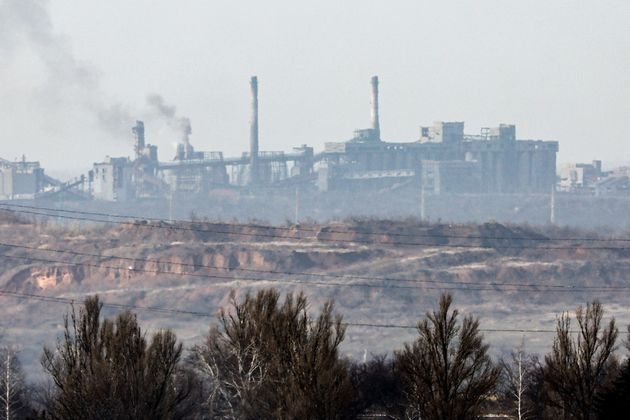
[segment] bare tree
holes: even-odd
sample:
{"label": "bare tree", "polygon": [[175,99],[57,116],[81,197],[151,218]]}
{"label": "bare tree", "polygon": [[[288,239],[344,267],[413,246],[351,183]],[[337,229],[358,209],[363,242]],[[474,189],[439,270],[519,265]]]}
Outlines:
{"label": "bare tree", "polygon": [[539,417],[540,411],[537,403],[538,399],[538,395],[541,385],[541,366],[537,356],[526,354],[525,349],[524,340],[521,343],[514,352],[512,352],[508,360],[502,359],[500,365],[502,369],[501,382],[504,398],[508,399],[510,409],[518,420],[521,420]]}
{"label": "bare tree", "polygon": [[193,348],[193,363],[206,379],[206,405],[212,415],[236,419],[249,409],[248,405],[254,400],[257,390],[261,387],[266,376],[266,370],[261,353],[254,343],[248,343],[238,339],[222,334],[217,327],[212,327],[204,345]]}
{"label": "bare tree", "polygon": [[0,419],[7,420],[12,420],[24,418],[27,407],[25,395],[26,388],[24,375],[18,357],[18,352],[15,347],[5,346],[0,351],[0,400],[1,408]]}
{"label": "bare tree", "polygon": [[549,391],[549,401],[551,405],[559,409],[565,417],[587,420],[596,418],[595,407],[595,396],[602,389],[607,379],[608,372],[614,359],[613,355],[618,332],[614,318],[610,320],[607,326],[603,328],[602,321],[604,311],[602,306],[597,300],[587,304],[586,309],[581,306],[576,309],[576,319],[578,324],[577,339],[572,339],[571,319],[568,313],[564,313],[557,321],[556,334],[551,352],[545,356],[544,379]]}
{"label": "bare tree", "polygon": [[406,344],[403,350],[395,353],[396,369],[402,381],[408,404],[407,415],[414,418],[431,419],[471,419],[478,415],[482,401],[494,388],[500,375],[500,369],[494,366],[487,353],[488,345],[483,343],[483,338],[479,331],[479,321],[471,316],[465,317],[461,326],[457,323],[458,310],[449,310],[453,299],[448,293],[440,297],[439,310],[428,314],[417,326],[419,337],[412,345]]}
{"label": "bare tree", "polygon": [[87,298],[78,314],[72,309],[71,315],[64,318],[64,336],[58,343],[55,349],[45,348],[41,363],[53,381],[55,389],[48,408],[48,417],[61,419],[72,418],[104,418],[137,419],[172,418],[178,406],[187,396],[189,391],[185,385],[177,382],[178,364],[182,351],[182,345],[177,343],[175,335],[169,330],[157,332],[148,344],[133,314],[127,311],[122,313],[114,320],[99,320],[102,304],[97,296]]}
{"label": "bare tree", "polygon": [[212,415],[234,418],[339,418],[350,405],[352,398],[352,390],[347,365],[338,357],[338,348],[343,340],[345,329],[339,316],[334,317],[332,303],[326,303],[320,315],[315,319],[309,318],[307,299],[303,294],[294,295],[288,294],[281,305],[278,291],[272,289],[259,291],[255,297],[248,294],[239,302],[232,293],[230,310],[222,310],[219,316],[219,326],[212,328],[204,344],[194,348],[195,364],[206,374],[208,385],[208,406]]}

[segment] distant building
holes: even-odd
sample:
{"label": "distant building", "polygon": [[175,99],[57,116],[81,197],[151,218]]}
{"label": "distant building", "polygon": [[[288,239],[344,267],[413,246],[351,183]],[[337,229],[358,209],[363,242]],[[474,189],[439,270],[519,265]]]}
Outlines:
{"label": "distant building", "polygon": [[625,195],[630,194],[630,177],[628,173],[618,172],[615,171],[610,173],[606,176],[596,182],[592,189],[592,193],[595,195]]}
{"label": "distant building", "polygon": [[481,165],[475,161],[428,161],[426,160],[421,162],[420,169],[420,175],[422,186],[425,192],[431,192],[437,194],[444,192],[449,193],[467,193],[480,191],[481,187]]}
{"label": "distant building", "polygon": [[43,190],[45,183],[45,178],[44,171],[40,166],[40,162],[28,162],[24,157],[21,161],[15,162],[10,162],[0,158],[0,199],[9,199],[34,198],[35,195]]}
{"label": "distant building", "polygon": [[[288,153],[260,150],[258,127],[258,80],[255,76],[250,79],[251,94],[250,149],[239,156],[225,158],[222,152],[196,151],[190,141],[191,125],[186,119],[174,159],[167,162],[159,162],[157,147],[146,143],[144,123],[138,120],[132,130],[135,139],[133,160],[125,157],[107,158],[105,162],[96,163],[89,174],[89,192],[95,200],[122,201],[194,195],[203,196],[214,190],[238,188],[263,191],[267,188],[291,188],[302,185],[308,190],[315,188],[321,191],[350,189],[393,188],[410,185],[434,194],[445,193],[549,193],[556,182],[556,158],[559,142],[517,139],[515,125],[504,124],[491,128],[482,128],[479,135],[465,135],[464,122],[436,122],[432,125],[420,127],[419,139],[401,142],[382,141],[379,117],[378,77],[371,77],[371,128],[355,130],[353,138],[344,142],[329,142],[322,153],[315,153],[312,147],[303,145]],[[587,177],[585,167],[570,175],[567,179],[576,180]],[[12,191],[20,189],[14,185]]]}
{"label": "distant building", "polygon": [[559,188],[561,191],[574,192],[585,192],[595,187],[596,183],[606,174],[602,172],[602,162],[599,160],[595,160],[591,163],[575,163],[562,165],[560,169],[560,174]]}
{"label": "distant building", "polygon": [[560,191],[580,194],[595,195],[626,195],[630,194],[630,167],[620,167],[607,171],[602,171],[602,162],[599,160],[595,160],[591,163],[576,163],[564,164],[560,169],[558,187]]}
{"label": "distant building", "polygon": [[[480,135],[464,135],[464,122],[436,122],[432,127],[420,127],[420,140],[413,142],[386,142],[376,138],[373,129],[357,130],[351,140],[339,143],[326,143],[322,159],[324,163],[321,167],[325,173],[320,174],[318,184],[321,189],[332,189],[355,188],[368,178],[373,184],[376,179],[417,177],[424,185],[434,185],[435,192],[529,193],[548,192],[555,183],[556,177],[555,167],[558,143],[554,141],[528,140],[517,140],[515,126],[502,124],[497,128],[483,129]],[[429,182],[420,180],[430,174],[435,178]]]}
{"label": "distant building", "polygon": [[117,158],[108,158],[105,162],[99,163],[95,163],[92,170],[89,175],[89,180],[91,187],[93,198],[99,200],[125,202],[135,198],[135,189],[132,183],[133,168],[129,159],[122,157]]}
{"label": "distant building", "polygon": [[[123,202],[135,199],[172,197],[174,195],[204,195],[217,188],[246,187],[286,186],[295,183],[311,182],[314,177],[313,167],[314,161],[313,148],[305,145],[295,148],[293,153],[257,151],[256,166],[256,181],[252,180],[252,160],[248,152],[239,157],[225,159],[222,152],[212,152],[196,151],[189,140],[188,135],[178,144],[176,154],[173,160],[168,162],[158,162],[158,147],[145,143],[144,123],[140,120],[131,128],[135,139],[135,160],[124,157],[107,157],[104,162],[95,163],[89,174],[89,188],[92,198],[98,200]],[[289,172],[288,162],[293,163]]]}

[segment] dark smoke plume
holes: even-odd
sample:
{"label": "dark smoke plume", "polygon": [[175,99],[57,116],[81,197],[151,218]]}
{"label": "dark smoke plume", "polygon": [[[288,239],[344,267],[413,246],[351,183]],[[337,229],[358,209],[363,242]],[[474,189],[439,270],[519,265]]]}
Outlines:
{"label": "dark smoke plume", "polygon": [[179,132],[182,140],[185,144],[189,144],[189,137],[192,132],[190,120],[186,117],[180,117],[176,115],[176,108],[174,105],[170,105],[166,103],[161,95],[155,94],[147,95],[147,103],[150,107],[153,110],[161,117],[165,119],[166,123],[173,129]]}
{"label": "dark smoke plume", "polygon": [[101,128],[116,136],[128,136],[129,128],[134,120],[126,106],[117,102],[107,101],[100,89],[100,78],[98,72],[88,64],[79,62],[75,57],[70,46],[65,38],[54,31],[49,11],[49,2],[44,0],[0,0],[0,56],[2,56],[2,65],[9,65],[22,51],[27,51],[35,56],[43,68],[43,83],[32,86],[30,94],[34,102],[53,113],[74,107],[81,110],[87,110],[94,118]]}

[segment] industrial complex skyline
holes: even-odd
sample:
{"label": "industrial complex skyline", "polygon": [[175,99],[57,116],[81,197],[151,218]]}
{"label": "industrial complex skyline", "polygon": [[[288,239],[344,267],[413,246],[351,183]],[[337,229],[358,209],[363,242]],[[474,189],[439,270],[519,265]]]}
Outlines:
{"label": "industrial complex skyline", "polygon": [[533,1],[526,4],[493,0],[417,4],[413,2],[299,2],[279,1],[218,4],[196,1],[178,3],[153,1],[80,3],[64,0],[0,0],[0,50],[4,61],[0,70],[2,158],[38,160],[52,173],[65,168],[84,171],[107,156],[132,156],[129,129],[138,118],[147,122],[147,137],[160,148],[160,161],[175,157],[181,121],[188,119],[192,127],[191,142],[201,150],[220,151],[234,157],[249,148],[249,95],[246,80],[258,74],[260,86],[260,149],[290,152],[295,145],[307,144],[320,152],[326,143],[348,140],[356,127],[369,127],[368,77],[378,73],[381,84],[380,137],[391,142],[420,141],[420,126],[439,121],[466,121],[467,134],[501,123],[517,125],[519,138],[557,140],[560,144],[558,163],[603,159],[604,163],[629,161],[625,143],[625,119],[630,113],[630,37],[627,32],[630,6],[620,1],[553,2]]}
{"label": "industrial complex skyline", "polygon": [[[399,189],[404,186],[435,194],[444,192],[475,193],[548,193],[556,189],[556,160],[558,141],[517,140],[515,125],[507,124],[484,128],[480,134],[465,135],[463,122],[438,122],[420,129],[421,138],[414,142],[386,142],[380,137],[379,76],[373,76],[370,81],[371,107],[369,128],[355,129],[352,139],[342,142],[326,142],[324,151],[314,154],[314,148],[306,144],[294,148],[293,152],[261,150],[259,142],[259,104],[257,75],[250,78],[251,104],[249,150],[238,156],[226,156],[220,151],[196,150],[190,139],[191,127],[188,118],[175,118],[174,110],[157,101],[157,108],[175,122],[180,133],[175,159],[168,161],[159,161],[158,146],[147,142],[144,122],[138,120],[131,130],[134,140],[134,158],[108,156],[85,174],[65,183],[45,175],[39,162],[29,162],[24,158],[20,162],[0,161],[0,199],[24,199],[68,195],[75,199],[92,199],[116,202],[124,202],[147,199],[174,199],[175,195],[188,198],[203,197],[226,188],[236,188],[247,194],[265,192],[269,187],[277,190],[302,189],[308,192],[338,190],[376,192],[383,188]],[[577,186],[578,176],[577,171],[566,179]],[[593,179],[598,181],[602,165],[598,162],[598,170]],[[627,185],[626,175],[619,185]],[[587,175],[580,183],[583,188]]]}

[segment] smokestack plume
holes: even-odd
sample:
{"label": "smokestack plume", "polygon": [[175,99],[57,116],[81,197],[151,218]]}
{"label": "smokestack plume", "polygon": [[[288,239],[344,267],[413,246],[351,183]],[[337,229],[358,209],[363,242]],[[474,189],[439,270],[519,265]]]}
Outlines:
{"label": "smokestack plume", "polygon": [[160,94],[151,94],[147,96],[147,103],[157,115],[159,117],[165,120],[169,127],[174,130],[179,134],[182,147],[184,152],[182,158],[187,159],[191,159],[194,150],[190,142],[190,135],[192,134],[191,123],[188,117],[177,115],[177,108],[173,105],[168,105]]}
{"label": "smokestack plume", "polygon": [[251,175],[250,183],[253,184],[258,182],[258,151],[259,141],[258,118],[258,81],[256,76],[252,76],[250,81],[251,91],[251,109],[250,132],[250,169]]}
{"label": "smokestack plume", "polygon": [[[109,100],[102,90],[100,72],[95,67],[76,56],[67,37],[55,30],[50,10],[52,2],[37,0],[0,0],[0,95],[3,105],[0,109],[3,115],[3,122],[15,120],[16,124],[1,128],[8,139],[14,135],[10,132],[21,127],[22,109],[38,114],[38,124],[31,124],[27,130],[18,130],[14,142],[3,141],[3,154],[11,153],[4,148],[12,148],[23,139],[26,143],[18,147],[29,147],[30,139],[45,136],[50,140],[37,146],[38,153],[46,154],[64,147],[73,147],[77,155],[97,153],[100,147],[93,141],[97,138],[128,138],[128,127],[132,125],[137,111],[130,111],[126,105],[115,100]],[[78,133],[92,127],[88,120],[94,120],[107,135],[96,134],[90,141],[84,141]],[[39,77],[31,77],[28,84],[10,82],[14,80],[26,80],[23,72],[37,67]],[[65,165],[75,165],[76,160],[67,155]],[[72,131],[66,131],[66,127],[73,127]],[[25,106],[14,106],[24,102]],[[28,57],[28,63],[21,58]]]}
{"label": "smokestack plume", "polygon": [[373,76],[371,79],[371,103],[372,107],[371,112],[372,128],[374,132],[375,139],[380,141],[380,131],[379,112],[378,83],[378,76]]}

